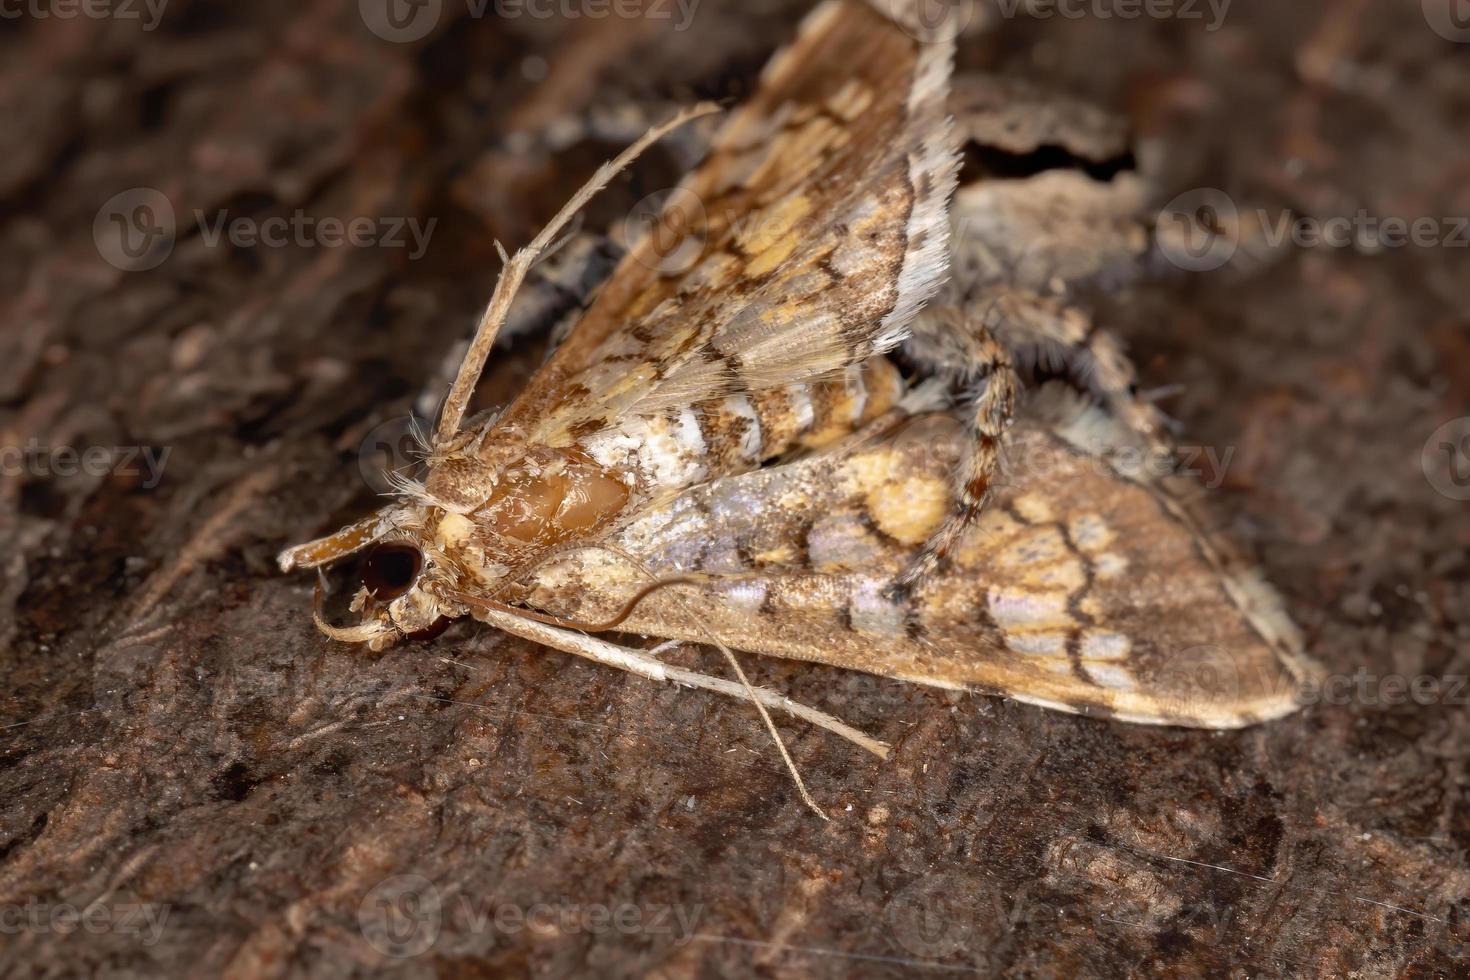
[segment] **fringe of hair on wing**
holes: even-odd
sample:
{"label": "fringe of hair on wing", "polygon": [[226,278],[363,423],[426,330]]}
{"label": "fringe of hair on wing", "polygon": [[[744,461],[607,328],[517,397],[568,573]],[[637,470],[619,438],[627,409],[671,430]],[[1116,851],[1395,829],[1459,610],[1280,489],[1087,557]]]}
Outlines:
{"label": "fringe of hair on wing", "polygon": [[[1305,654],[1303,636],[1288,614],[1280,594],[1265,580],[1260,571],[1223,540],[1206,532],[1191,501],[1167,480],[1143,474],[1119,472],[1120,476],[1148,487],[1171,514],[1193,534],[1204,556],[1211,563],[1235,606],[1268,645],[1276,652],[1278,660],[1299,684],[1319,675],[1322,668]],[[1121,449],[1141,448],[1142,443],[1134,433],[1094,401],[1061,383],[1047,384],[1034,394],[1030,407],[1062,439],[1080,451],[1098,456]]]}

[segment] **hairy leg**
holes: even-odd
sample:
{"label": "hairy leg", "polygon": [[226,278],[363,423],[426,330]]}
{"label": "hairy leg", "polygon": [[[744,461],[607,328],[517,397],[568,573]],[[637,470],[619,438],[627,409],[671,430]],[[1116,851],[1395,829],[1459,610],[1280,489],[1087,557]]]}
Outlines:
{"label": "hairy leg", "polygon": [[983,513],[998,472],[1004,436],[1014,414],[1023,378],[1064,380],[1081,393],[1099,400],[1107,412],[1139,436],[1148,449],[1167,453],[1170,446],[1162,413],[1137,395],[1134,368],[1114,335],[1097,327],[1090,314],[1059,300],[1021,289],[996,287],[973,294],[962,305],[933,307],[919,316],[904,354],[936,376],[946,379],[968,407],[966,418],[970,427],[967,453],[956,468],[952,512],[924,544],[893,584],[895,594],[908,594],[943,567],[949,552]]}
{"label": "hairy leg", "polygon": [[985,323],[1009,352],[1019,375],[1033,379],[1060,378],[1084,394],[1097,398],[1108,412],[1145,440],[1151,448],[1167,449],[1166,423],[1160,411],[1137,395],[1135,369],[1115,336],[1099,326],[1089,313],[1064,301],[1021,289],[993,287],[973,297],[969,308],[986,312]]}
{"label": "hairy leg", "polygon": [[948,379],[970,405],[967,414],[970,436],[965,454],[955,472],[954,509],[919,550],[892,586],[895,593],[907,594],[943,566],[956,541],[978,520],[990,496],[992,484],[999,467],[1003,437],[1013,418],[1019,383],[1007,348],[994,337],[981,316],[951,307],[926,311],[918,319],[905,353]]}

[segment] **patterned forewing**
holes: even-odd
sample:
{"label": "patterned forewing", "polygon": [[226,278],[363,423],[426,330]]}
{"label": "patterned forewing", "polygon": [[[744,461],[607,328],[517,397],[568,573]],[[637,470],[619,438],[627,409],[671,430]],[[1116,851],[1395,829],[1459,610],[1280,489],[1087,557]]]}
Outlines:
{"label": "patterned forewing", "polygon": [[534,442],[562,446],[628,417],[823,377],[897,344],[917,309],[935,292],[948,265],[948,227],[945,211],[955,180],[956,153],[945,107],[952,56],[951,44],[921,42],[862,0],[829,0],[810,15],[792,46],[771,60],[754,96],[724,124],[707,159],[671,195],[658,229],[631,250],[567,340],[499,422]]}
{"label": "patterned forewing", "polygon": [[992,507],[963,540],[952,565],[905,602],[889,601],[884,589],[948,509],[948,475],[961,438],[950,418],[932,415],[883,443],[715,481],[645,515],[601,549],[571,553],[543,570],[528,601],[548,612],[592,620],[611,611],[654,576],[705,575],[704,584],[672,586],[647,597],[626,625],[629,631],[847,667],[933,685],[988,691],[1053,708],[1141,722],[1225,728],[1280,716],[1294,709],[1297,684],[1311,669],[1268,590],[1211,560],[1214,551],[1154,484],[1122,478],[1104,459],[1079,451],[1035,421],[1020,424],[1007,452],[1011,466]]}

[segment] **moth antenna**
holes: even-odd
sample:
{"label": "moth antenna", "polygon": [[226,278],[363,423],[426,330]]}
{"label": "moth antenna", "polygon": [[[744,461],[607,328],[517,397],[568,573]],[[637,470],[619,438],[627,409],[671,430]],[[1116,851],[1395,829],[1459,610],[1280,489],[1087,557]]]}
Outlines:
{"label": "moth antenna", "polygon": [[1139,391],[1137,396],[1140,401],[1154,404],[1160,401],[1172,398],[1189,390],[1183,384],[1173,383],[1146,390]]}
{"label": "moth antenna", "polygon": [[684,645],[686,641],[678,640],[669,640],[655,646],[647,651],[650,656],[658,658],[666,653]]}
{"label": "moth antenna", "polygon": [[615,158],[599,167],[593,176],[551,220],[529,245],[507,259],[502,247],[503,266],[489,304],[478,326],[443,407],[434,438],[435,446],[446,445],[456,434],[499,331],[509,312],[511,304],[532,265],[560,231],[585,204],[654,143],[670,132],[697,118],[719,111],[717,104],[705,102],[683,111],[667,122],[651,129]]}
{"label": "moth antenna", "polygon": [[[1000,310],[1000,299],[996,297],[990,300],[980,317],[980,321],[984,327],[989,328],[999,325],[994,317],[996,313]],[[1000,317],[1003,319],[1003,310]]]}

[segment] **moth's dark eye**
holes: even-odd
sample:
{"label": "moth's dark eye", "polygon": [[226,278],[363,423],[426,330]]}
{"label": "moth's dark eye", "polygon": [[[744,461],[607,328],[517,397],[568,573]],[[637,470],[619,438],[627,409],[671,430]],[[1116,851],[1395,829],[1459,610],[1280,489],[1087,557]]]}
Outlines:
{"label": "moth's dark eye", "polygon": [[423,556],[419,549],[411,545],[402,543],[386,543],[375,546],[367,555],[362,566],[363,584],[374,598],[383,601],[391,601],[407,593],[413,586],[422,568]]}

